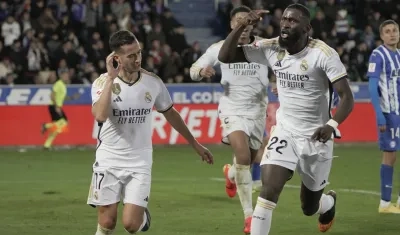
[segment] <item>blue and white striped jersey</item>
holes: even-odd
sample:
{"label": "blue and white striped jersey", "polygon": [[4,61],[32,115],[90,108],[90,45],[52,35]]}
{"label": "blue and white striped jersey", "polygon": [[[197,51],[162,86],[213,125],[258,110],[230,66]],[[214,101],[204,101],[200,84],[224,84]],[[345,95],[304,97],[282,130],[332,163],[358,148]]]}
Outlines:
{"label": "blue and white striped jersey", "polygon": [[379,89],[378,89],[380,101],[380,106],[383,113],[386,113],[400,115],[400,95],[399,97],[400,89],[400,50],[393,51],[389,49],[383,45],[382,45],[373,50],[369,60],[369,64],[367,76],[371,79],[379,79]]}

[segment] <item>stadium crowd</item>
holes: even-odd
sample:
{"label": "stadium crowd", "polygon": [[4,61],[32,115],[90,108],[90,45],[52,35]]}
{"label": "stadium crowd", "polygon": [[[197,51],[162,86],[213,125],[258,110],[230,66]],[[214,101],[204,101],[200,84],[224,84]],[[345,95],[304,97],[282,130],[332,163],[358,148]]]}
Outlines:
{"label": "stadium crowd", "polygon": [[88,1],[82,0],[39,0],[35,1],[25,0],[1,1],[0,6],[1,38],[0,47],[0,78],[2,84],[27,84],[31,83],[42,84],[53,83],[57,77],[57,72],[68,70],[73,84],[90,83],[101,73],[105,71],[105,58],[110,52],[107,44],[109,36],[114,32],[120,29],[127,29],[133,31],[143,46],[143,66],[146,70],[154,72],[164,78],[166,82],[182,82],[185,78],[189,81],[189,68],[191,64],[200,54],[198,43],[189,46],[184,35],[183,26],[175,19],[170,10],[164,7],[163,0],[132,0],[128,1],[122,0],[109,1],[97,0]]}
{"label": "stadium crowd", "polygon": [[[90,83],[106,70],[104,59],[110,52],[107,44],[109,35],[120,29],[129,29],[137,36],[143,47],[143,68],[159,75],[167,83],[191,82],[189,75],[189,67],[203,53],[197,41],[190,46],[185,38],[183,25],[175,19],[171,11],[165,7],[163,0],[115,0],[111,1],[95,0],[90,1],[80,0],[9,0],[0,2],[0,22],[1,26],[0,45],[0,84],[48,84],[56,81],[58,72],[67,70],[70,74],[72,82],[76,84]],[[364,81],[370,51],[380,43],[378,26],[385,19],[389,18],[399,21],[400,2],[393,0],[369,0],[363,1],[341,0],[271,0],[267,1],[253,0],[231,0],[219,6],[218,17],[222,32],[228,33],[230,10],[238,5],[245,5],[255,8],[269,9],[272,13],[264,18],[255,30],[256,34],[268,38],[277,36],[279,31],[279,21],[284,7],[293,2],[303,3],[309,8],[312,14],[313,37],[321,39],[337,50],[346,66],[352,81]]]}

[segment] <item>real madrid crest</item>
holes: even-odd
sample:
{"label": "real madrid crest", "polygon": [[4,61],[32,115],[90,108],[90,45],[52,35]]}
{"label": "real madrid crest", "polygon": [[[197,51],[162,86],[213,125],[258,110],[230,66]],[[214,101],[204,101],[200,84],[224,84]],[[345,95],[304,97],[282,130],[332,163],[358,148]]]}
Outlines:
{"label": "real madrid crest", "polygon": [[284,50],[282,50],[278,52],[277,56],[277,60],[280,61],[283,59],[286,53]]}
{"label": "real madrid crest", "polygon": [[302,60],[301,64],[300,65],[300,69],[303,71],[307,71],[308,67],[307,61],[306,60]]}
{"label": "real madrid crest", "polygon": [[112,92],[117,95],[119,95],[121,91],[121,87],[119,83],[114,83],[112,87]]}
{"label": "real madrid crest", "polygon": [[148,104],[149,103],[152,101],[152,97],[150,93],[151,92],[146,92],[145,95],[145,100]]}

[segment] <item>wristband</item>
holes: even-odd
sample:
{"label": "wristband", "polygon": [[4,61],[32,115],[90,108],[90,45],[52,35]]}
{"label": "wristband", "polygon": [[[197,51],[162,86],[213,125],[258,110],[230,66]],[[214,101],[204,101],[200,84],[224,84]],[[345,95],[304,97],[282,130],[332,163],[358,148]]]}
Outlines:
{"label": "wristband", "polygon": [[334,121],[336,120],[331,119],[325,124],[328,125],[334,128],[335,130],[337,128],[339,124],[337,123],[339,122]]}

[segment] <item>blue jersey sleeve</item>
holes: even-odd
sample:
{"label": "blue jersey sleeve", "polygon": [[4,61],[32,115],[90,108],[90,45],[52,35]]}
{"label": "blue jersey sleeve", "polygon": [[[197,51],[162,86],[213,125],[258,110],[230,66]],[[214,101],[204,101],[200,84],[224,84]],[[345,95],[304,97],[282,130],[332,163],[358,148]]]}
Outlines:
{"label": "blue jersey sleeve", "polygon": [[378,90],[379,84],[378,86],[379,80],[379,78],[374,77],[370,77],[369,82],[369,90],[372,104],[376,115],[376,119],[378,126],[386,125],[386,120],[380,106],[379,94]]}
{"label": "blue jersey sleeve", "polygon": [[379,126],[387,124],[381,108],[380,106],[379,89],[379,82],[380,78],[383,68],[383,60],[382,56],[379,52],[375,51],[373,51],[371,55],[369,60],[368,73],[367,73],[369,85],[369,91],[372,105],[373,105],[376,116],[376,121]]}
{"label": "blue jersey sleeve", "polygon": [[368,79],[373,78],[380,78],[381,73],[383,69],[383,59],[381,54],[375,51],[373,51],[369,59],[369,63],[367,75]]}

